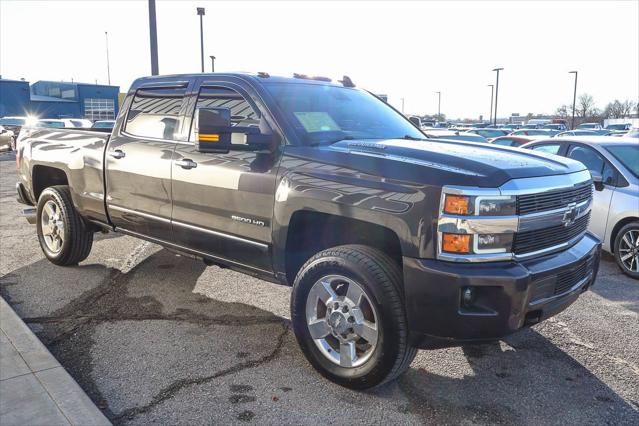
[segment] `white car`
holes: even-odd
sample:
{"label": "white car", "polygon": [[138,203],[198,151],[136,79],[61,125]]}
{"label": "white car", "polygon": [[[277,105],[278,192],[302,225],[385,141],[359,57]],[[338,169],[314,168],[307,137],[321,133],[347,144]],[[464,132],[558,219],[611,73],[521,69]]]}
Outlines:
{"label": "white car", "polygon": [[564,156],[582,162],[590,171],[595,182],[591,215],[588,230],[602,241],[603,250],[613,254],[621,270],[632,278],[639,279],[639,138],[622,138],[607,136],[576,136],[541,140],[528,143],[523,148]]}

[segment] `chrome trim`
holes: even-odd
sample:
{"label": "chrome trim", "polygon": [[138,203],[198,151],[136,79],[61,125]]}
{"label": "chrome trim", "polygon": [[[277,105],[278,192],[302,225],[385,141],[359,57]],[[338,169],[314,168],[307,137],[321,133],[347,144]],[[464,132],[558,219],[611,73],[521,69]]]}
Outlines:
{"label": "chrome trim", "polygon": [[134,210],[122,207],[116,205],[108,204],[107,207],[121,212],[126,213],[137,215],[145,218],[162,222],[167,223],[171,223],[170,219]]}
{"label": "chrome trim", "polygon": [[[451,215],[443,213],[446,194],[475,196],[479,199],[501,199],[518,195],[539,194],[578,187],[591,180],[591,176],[588,170],[568,174],[530,178],[514,179],[507,182],[498,188],[465,187],[459,186],[443,186],[440,198],[440,206],[437,230],[438,241],[437,246],[437,259],[455,262],[487,262],[529,259],[538,256],[562,250],[573,245],[585,235],[586,231],[567,242],[533,252],[517,255],[511,252],[496,252],[497,248],[486,252],[463,255],[446,253],[442,252],[442,233],[471,234],[499,234],[523,232],[547,228],[564,223],[564,214],[574,208],[578,210],[574,221],[590,213],[593,197],[576,205],[562,207],[558,209],[519,216],[512,215],[508,216]],[[478,201],[475,199],[475,213],[478,213]],[[473,248],[477,249],[477,242],[473,237]]]}
{"label": "chrome trim", "polygon": [[206,228],[175,221],[158,216],[129,209],[115,205],[108,205],[108,207],[121,212],[137,215],[145,218],[175,225],[200,232],[208,233],[208,234],[249,244],[259,247],[263,249],[268,249],[268,244],[263,243],[250,240],[233,235],[224,233]]}

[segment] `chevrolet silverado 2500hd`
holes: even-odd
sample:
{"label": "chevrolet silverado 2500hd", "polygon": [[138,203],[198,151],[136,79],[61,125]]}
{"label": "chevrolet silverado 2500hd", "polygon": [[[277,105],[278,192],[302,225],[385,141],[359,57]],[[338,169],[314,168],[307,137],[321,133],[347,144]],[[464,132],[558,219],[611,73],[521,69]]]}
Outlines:
{"label": "chevrolet silverado 2500hd", "polygon": [[563,311],[594,283],[599,264],[600,242],[587,232],[592,196],[592,177],[581,163],[550,155],[499,146],[429,139],[393,108],[345,78],[341,84],[302,76],[287,78],[258,74],[203,74],[140,78],[130,88],[112,133],[78,129],[24,128],[18,141],[18,200],[33,207],[24,210],[28,220],[37,225],[37,233],[44,255],[56,265],[74,265],[89,256],[95,231],[116,231],[157,243],[166,248],[278,283],[292,286],[291,311],[294,332],[307,359],[326,378],[350,388],[369,388],[393,379],[407,369],[419,348],[433,348],[495,340]]}

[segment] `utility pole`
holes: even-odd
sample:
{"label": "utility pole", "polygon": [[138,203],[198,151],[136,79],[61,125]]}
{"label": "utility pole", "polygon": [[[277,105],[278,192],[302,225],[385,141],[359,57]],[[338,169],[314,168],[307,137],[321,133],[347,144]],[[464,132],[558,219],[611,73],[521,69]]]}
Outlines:
{"label": "utility pole", "polygon": [[150,41],[151,65],[151,75],[159,75],[158,60],[157,32],[156,23],[156,15],[155,0],[148,0],[149,16]]}
{"label": "utility pole", "polygon": [[205,14],[205,8],[199,7],[197,9],[197,13],[200,17],[200,28],[201,50],[201,72],[204,73],[204,56],[203,35],[203,17]]}
{"label": "utility pole", "polygon": [[499,72],[505,68],[495,68],[497,69],[492,70],[497,72],[496,77],[495,98],[495,102],[494,112],[493,123],[496,127],[497,115],[498,96],[499,80]]}
{"label": "utility pole", "polygon": [[440,121],[441,119],[441,92],[439,91],[435,93],[439,94],[438,95],[438,113],[437,120]]}
{"label": "utility pole", "polygon": [[403,115],[404,113],[404,99],[402,96],[401,100],[402,104],[402,109],[401,107],[402,113]]}
{"label": "utility pole", "polygon": [[212,72],[215,72],[214,68],[214,64],[216,57],[212,55],[210,55],[212,67]]}
{"label": "utility pole", "polygon": [[494,91],[494,85],[490,83],[489,87],[491,87],[491,92],[490,111],[490,117],[489,122],[492,122],[493,120],[493,109]]}
{"label": "utility pole", "polygon": [[111,85],[110,76],[110,72],[109,53],[108,32],[106,31],[105,31],[106,47],[106,51],[107,69],[108,81],[108,85]]}
{"label": "utility pole", "polygon": [[571,128],[574,129],[575,127],[575,117],[576,101],[577,85],[577,81],[578,71],[570,71],[569,74],[573,73],[575,77],[574,80],[574,91],[573,98],[572,115],[572,119]]}

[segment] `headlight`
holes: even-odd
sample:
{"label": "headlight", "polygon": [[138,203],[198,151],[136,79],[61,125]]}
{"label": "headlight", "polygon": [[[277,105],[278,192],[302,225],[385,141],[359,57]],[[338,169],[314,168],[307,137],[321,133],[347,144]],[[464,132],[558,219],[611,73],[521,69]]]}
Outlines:
{"label": "headlight", "polygon": [[447,214],[457,215],[502,216],[516,215],[516,201],[515,197],[507,196],[468,196],[462,195],[446,194],[445,196],[443,212]]}

